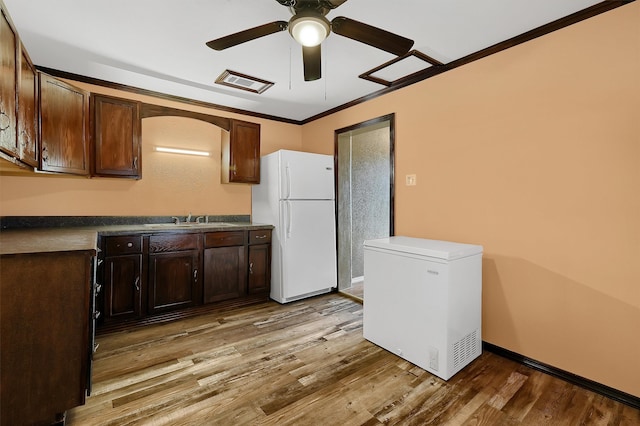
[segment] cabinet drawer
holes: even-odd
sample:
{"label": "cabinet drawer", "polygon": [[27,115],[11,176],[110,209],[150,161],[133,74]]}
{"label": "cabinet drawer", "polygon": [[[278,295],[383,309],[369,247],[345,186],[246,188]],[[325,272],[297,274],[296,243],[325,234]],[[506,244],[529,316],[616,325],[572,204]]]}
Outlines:
{"label": "cabinet drawer", "polygon": [[271,242],[271,230],[256,230],[252,231],[249,231],[249,244],[263,244]]}
{"label": "cabinet drawer", "polygon": [[124,254],[141,253],[142,251],[142,236],[137,235],[135,236],[122,236],[106,237],[106,256],[111,256]]}
{"label": "cabinet drawer", "polygon": [[195,249],[199,249],[199,240],[200,234],[161,234],[157,235],[151,235],[149,239],[149,252],[152,253],[166,252]]}
{"label": "cabinet drawer", "polygon": [[235,231],[231,232],[226,231],[222,232],[213,232],[205,234],[205,248],[216,247],[231,246],[244,245],[244,231]]}

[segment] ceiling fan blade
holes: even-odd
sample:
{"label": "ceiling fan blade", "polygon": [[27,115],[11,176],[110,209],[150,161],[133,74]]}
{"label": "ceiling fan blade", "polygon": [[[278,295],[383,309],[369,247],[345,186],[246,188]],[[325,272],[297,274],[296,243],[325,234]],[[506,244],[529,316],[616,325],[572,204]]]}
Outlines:
{"label": "ceiling fan blade", "polygon": [[336,8],[346,2],[348,0],[324,0],[321,2],[327,4],[327,7],[332,8],[330,9]]}
{"label": "ceiling fan blade", "polygon": [[336,17],[331,21],[332,31],[335,33],[386,51],[399,56],[403,55],[409,51],[413,45],[414,41],[379,28],[344,17]]}
{"label": "ceiling fan blade", "polygon": [[275,21],[270,23],[259,26],[232,34],[207,42],[206,45],[211,48],[218,51],[244,43],[267,35],[286,30],[289,22],[283,21]]}
{"label": "ceiling fan blade", "polygon": [[321,78],[321,44],[316,46],[310,47],[303,46],[304,81],[313,81]]}

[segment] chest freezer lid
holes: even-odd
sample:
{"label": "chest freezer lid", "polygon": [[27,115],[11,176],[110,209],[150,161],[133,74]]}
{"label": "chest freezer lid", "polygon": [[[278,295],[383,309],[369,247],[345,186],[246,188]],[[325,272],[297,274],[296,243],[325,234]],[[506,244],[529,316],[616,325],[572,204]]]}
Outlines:
{"label": "chest freezer lid", "polygon": [[395,236],[386,238],[364,241],[364,248],[374,248],[403,253],[408,253],[447,260],[452,260],[482,253],[483,247],[479,245],[466,244],[447,241],[425,239],[400,236]]}

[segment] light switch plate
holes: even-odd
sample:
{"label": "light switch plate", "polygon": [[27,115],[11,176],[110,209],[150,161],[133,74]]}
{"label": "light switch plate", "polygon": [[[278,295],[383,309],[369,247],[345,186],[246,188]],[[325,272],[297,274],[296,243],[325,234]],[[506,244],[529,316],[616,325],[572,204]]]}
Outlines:
{"label": "light switch plate", "polygon": [[409,174],[411,175],[406,175],[406,186],[415,186],[417,182],[417,178],[415,174]]}

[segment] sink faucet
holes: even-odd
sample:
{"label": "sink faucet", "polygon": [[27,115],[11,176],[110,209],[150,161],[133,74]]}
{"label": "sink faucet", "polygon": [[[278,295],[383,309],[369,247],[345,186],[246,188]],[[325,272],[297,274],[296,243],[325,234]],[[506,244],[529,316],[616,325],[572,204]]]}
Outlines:
{"label": "sink faucet", "polygon": [[[196,219],[196,223],[200,224],[202,219],[204,219],[204,217],[202,216],[198,216]],[[207,221],[208,223],[208,220]]]}
{"label": "sink faucet", "polygon": [[174,222],[174,224],[178,224],[180,223],[180,219],[178,217],[174,216],[173,215],[172,219]]}
{"label": "sink faucet", "polygon": [[192,221],[191,220],[192,215],[190,211],[186,219],[187,224],[188,223]]}

